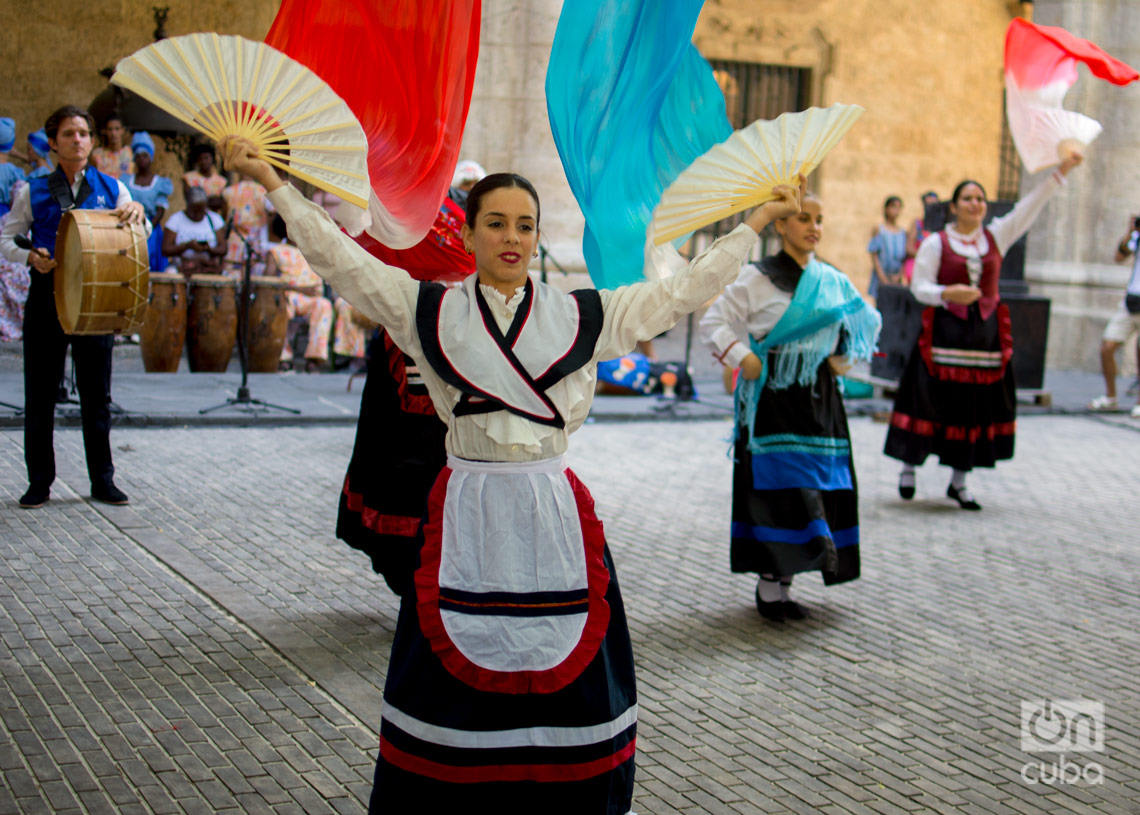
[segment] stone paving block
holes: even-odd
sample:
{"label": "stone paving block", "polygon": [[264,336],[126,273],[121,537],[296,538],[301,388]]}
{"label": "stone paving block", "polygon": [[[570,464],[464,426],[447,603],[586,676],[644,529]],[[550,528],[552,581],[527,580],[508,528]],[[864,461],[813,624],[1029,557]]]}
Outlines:
{"label": "stone paving block", "polygon": [[275,811],[258,793],[235,792],[235,798],[241,811],[250,815],[270,815]]}

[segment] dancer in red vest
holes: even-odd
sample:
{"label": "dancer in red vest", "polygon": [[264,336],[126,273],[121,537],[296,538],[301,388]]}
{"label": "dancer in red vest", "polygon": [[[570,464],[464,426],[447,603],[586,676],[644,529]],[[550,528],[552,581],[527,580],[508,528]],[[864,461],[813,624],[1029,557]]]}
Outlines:
{"label": "dancer in red vest", "polygon": [[900,382],[885,445],[885,454],[903,462],[898,493],[909,501],[916,493],[916,470],[931,453],[954,470],[946,494],[966,510],[982,509],[966,486],[966,475],[975,467],[994,467],[997,461],[1013,458],[1017,400],[1011,360],[1013,349],[1008,307],[1000,301],[998,286],[1003,255],[1029,228],[1069,171],[1083,160],[1078,153],[1066,159],[1052,176],[1021,200],[1011,212],[983,227],[987,208],[985,191],[977,181],[966,180],[955,188],[949,209],[956,222],[924,239],[916,255],[911,290],[918,301],[926,304],[920,336]]}

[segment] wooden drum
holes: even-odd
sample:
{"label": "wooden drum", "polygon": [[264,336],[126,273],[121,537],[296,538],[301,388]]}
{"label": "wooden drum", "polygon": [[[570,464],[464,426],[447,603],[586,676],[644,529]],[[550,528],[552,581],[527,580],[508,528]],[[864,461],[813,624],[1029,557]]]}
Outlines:
{"label": "wooden drum", "polygon": [[63,214],[57,234],[55,253],[54,295],[58,316],[64,333],[76,335],[93,335],[136,332],[143,321],[147,303],[149,264],[145,227],[138,224],[123,224],[107,210],[73,209]]}
{"label": "wooden drum", "polygon": [[225,372],[235,345],[238,320],[236,281],[222,275],[202,275],[191,275],[188,286],[187,345],[190,372]]}
{"label": "wooden drum", "polygon": [[286,296],[287,284],[278,277],[251,276],[249,299],[249,342],[248,371],[266,373],[277,372],[287,331],[288,321]]}
{"label": "wooden drum", "polygon": [[187,323],[187,286],[184,276],[177,273],[150,273],[150,294],[145,318],[140,333],[140,344],[144,369],[148,372],[173,373],[177,371],[185,342]]}

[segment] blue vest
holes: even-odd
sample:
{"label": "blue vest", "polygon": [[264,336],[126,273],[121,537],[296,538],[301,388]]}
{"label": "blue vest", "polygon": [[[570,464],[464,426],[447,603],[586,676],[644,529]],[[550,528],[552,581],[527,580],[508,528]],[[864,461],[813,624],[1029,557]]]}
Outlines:
{"label": "blue vest", "polygon": [[[56,235],[62,215],[60,204],[51,196],[50,181],[58,175],[63,184],[67,184],[63,171],[58,167],[49,175],[30,179],[28,183],[32,216],[32,240],[35,246],[45,248],[54,255]],[[83,172],[91,191],[83,201],[76,201],[74,209],[114,209],[119,195],[118,181],[89,165]]]}

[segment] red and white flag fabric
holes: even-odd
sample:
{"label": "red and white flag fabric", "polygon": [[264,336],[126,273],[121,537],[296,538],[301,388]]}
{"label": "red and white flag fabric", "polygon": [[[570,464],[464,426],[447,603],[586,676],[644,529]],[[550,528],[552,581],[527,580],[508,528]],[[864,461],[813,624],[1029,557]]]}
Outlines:
{"label": "red and white flag fabric", "polygon": [[348,234],[365,232],[389,248],[402,249],[416,245],[433,229],[454,172],[470,102],[478,53],[481,0],[284,0],[265,41],[315,72],[348,104],[362,126],[369,143],[368,167],[372,192],[368,211],[342,205],[337,213]]}
{"label": "red and white flag fabric", "polygon": [[1063,109],[1062,102],[1067,92],[1078,78],[1077,63],[1083,62],[1095,77],[1123,86],[1140,78],[1136,70],[1106,53],[1090,41],[1076,37],[1060,27],[1038,25],[1016,17],[1007,30],[1005,45],[1006,106],[1010,129],[1016,147],[1027,169],[1035,172],[1057,164],[1071,151],[1088,145],[1100,134],[1102,127],[1096,120],[1076,112]]}

